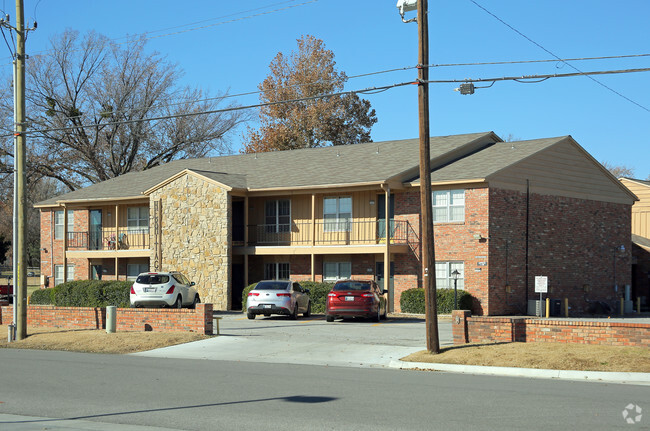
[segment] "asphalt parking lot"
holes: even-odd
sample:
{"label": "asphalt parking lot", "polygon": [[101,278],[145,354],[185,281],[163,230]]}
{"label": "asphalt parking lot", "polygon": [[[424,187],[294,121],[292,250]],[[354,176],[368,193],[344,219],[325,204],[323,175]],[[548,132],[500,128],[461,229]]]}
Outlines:
{"label": "asphalt parking lot", "polygon": [[[374,367],[386,367],[392,361],[426,348],[424,319],[395,315],[390,315],[388,319],[376,323],[362,319],[337,320],[327,324],[324,315],[314,315],[308,318],[302,317],[294,321],[282,316],[260,317],[249,321],[243,313],[218,313],[220,336],[206,340],[135,354],[139,356],[256,362],[283,363],[335,366]],[[442,317],[439,321],[439,338],[441,346],[452,345],[451,320]]]}

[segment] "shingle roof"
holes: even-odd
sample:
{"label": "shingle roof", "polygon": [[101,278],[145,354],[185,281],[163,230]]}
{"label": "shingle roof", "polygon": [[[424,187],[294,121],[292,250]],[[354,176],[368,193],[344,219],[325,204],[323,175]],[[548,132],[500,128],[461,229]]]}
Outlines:
{"label": "shingle roof", "polygon": [[[391,180],[403,182],[416,181],[419,163],[419,139],[403,140],[298,150],[236,155],[197,159],[177,160],[149,170],[130,173],[69,193],[40,202],[36,206],[50,206],[62,202],[76,202],[143,197],[144,192],[185,170],[189,170],[235,189],[257,190],[291,188],[301,188],[382,183]],[[514,142],[503,142],[491,132],[431,137],[432,181],[457,181],[483,179],[561,141],[566,137]]]}
{"label": "shingle roof", "polygon": [[646,180],[643,180],[626,177],[621,177],[621,179],[625,179],[628,180],[633,181],[642,185],[644,185],[650,187],[650,181]]}
{"label": "shingle roof", "polygon": [[477,179],[486,179],[504,169],[552,146],[567,138],[565,137],[550,138],[513,142],[497,142],[478,151],[462,157],[440,168],[432,167],[431,181],[457,181]]}
{"label": "shingle roof", "polygon": [[[233,188],[253,190],[280,188],[292,188],[379,183],[397,177],[419,165],[419,139],[402,140],[329,147],[205,158],[173,161],[164,165],[141,172],[133,172],[37,203],[37,207],[55,205],[59,202],[77,202],[107,199],[121,199],[141,197],[144,192],[186,169],[191,170]],[[453,150],[475,142],[494,142],[500,139],[491,132],[436,137],[431,137],[431,159],[439,157]]]}

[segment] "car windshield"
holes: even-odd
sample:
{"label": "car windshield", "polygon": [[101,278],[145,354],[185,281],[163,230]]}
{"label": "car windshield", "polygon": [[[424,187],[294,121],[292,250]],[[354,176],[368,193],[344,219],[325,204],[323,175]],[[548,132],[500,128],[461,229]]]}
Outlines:
{"label": "car windshield", "polygon": [[370,290],[370,283],[358,282],[342,282],[344,283],[339,283],[334,286],[333,290],[338,291],[355,291]]}
{"label": "car windshield", "polygon": [[279,281],[266,281],[264,282],[259,282],[255,288],[255,290],[287,290],[287,288],[289,284],[287,282]]}
{"label": "car windshield", "polygon": [[143,275],[139,275],[137,279],[136,278],[136,283],[143,284],[152,284],[150,285],[159,284],[164,284],[169,282],[169,275],[153,274],[145,274]]}

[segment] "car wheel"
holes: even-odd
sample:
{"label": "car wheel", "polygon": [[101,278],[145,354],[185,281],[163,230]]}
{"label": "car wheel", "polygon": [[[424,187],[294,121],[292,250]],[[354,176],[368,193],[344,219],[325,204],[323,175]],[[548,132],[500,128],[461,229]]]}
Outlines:
{"label": "car wheel", "polygon": [[372,321],[375,322],[379,322],[380,320],[381,314],[381,310],[380,306],[378,306],[376,314],[375,313],[372,317]]}
{"label": "car wheel", "polygon": [[292,320],[296,320],[298,317],[298,304],[296,303],[293,310],[292,315],[291,313],[290,317]]}
{"label": "car wheel", "polygon": [[178,295],[176,300],[173,306],[173,308],[181,309],[182,307],[182,299],[181,295]]}
{"label": "car wheel", "polygon": [[308,305],[306,312],[302,315],[305,317],[310,317],[311,313],[311,300],[310,302],[309,300]]}
{"label": "car wheel", "polygon": [[247,318],[250,320],[254,320],[256,316],[255,314],[248,312],[247,313]]}
{"label": "car wheel", "polygon": [[194,300],[191,306],[190,307],[191,309],[195,309],[197,304],[201,302],[200,299],[199,294],[195,295]]}
{"label": "car wheel", "polygon": [[326,317],[326,321],[329,322],[333,322],[334,320],[334,316],[328,315]]}
{"label": "car wheel", "polygon": [[384,311],[384,312],[381,317],[381,319],[387,319],[387,304],[385,304]]}

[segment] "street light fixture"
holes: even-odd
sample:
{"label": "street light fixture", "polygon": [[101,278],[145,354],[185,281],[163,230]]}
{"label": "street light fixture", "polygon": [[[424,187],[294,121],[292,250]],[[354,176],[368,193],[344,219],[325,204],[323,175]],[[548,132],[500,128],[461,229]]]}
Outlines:
{"label": "street light fixture", "polygon": [[458,277],[461,273],[456,269],[450,274],[453,276],[454,282],[454,310],[458,310],[457,297],[457,285]]}

